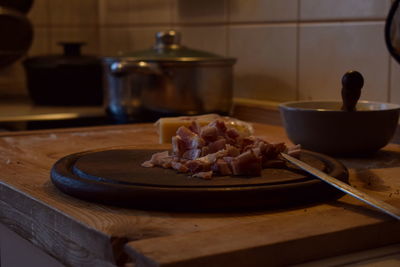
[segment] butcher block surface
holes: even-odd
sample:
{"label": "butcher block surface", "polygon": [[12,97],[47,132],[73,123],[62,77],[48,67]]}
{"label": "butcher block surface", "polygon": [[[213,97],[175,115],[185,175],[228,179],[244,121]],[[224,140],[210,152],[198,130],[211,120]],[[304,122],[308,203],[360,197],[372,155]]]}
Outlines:
{"label": "butcher block surface", "polygon": [[[348,196],[333,201],[293,208],[232,212],[172,212],[150,211],[103,205],[76,199],[58,191],[50,181],[50,169],[57,160],[72,153],[118,146],[146,146],[150,149],[157,148],[157,135],[152,124],[129,125],[0,134],[0,222],[65,264],[76,266],[107,266],[122,265],[133,262],[138,266],[219,266],[223,264],[233,266],[254,266],[294,264],[400,242],[400,223],[372,208]],[[349,170],[349,181],[354,187],[400,208],[400,145],[390,144],[374,156],[363,158],[343,158],[339,159]],[[255,134],[271,142],[288,141],[282,127],[255,123]]]}

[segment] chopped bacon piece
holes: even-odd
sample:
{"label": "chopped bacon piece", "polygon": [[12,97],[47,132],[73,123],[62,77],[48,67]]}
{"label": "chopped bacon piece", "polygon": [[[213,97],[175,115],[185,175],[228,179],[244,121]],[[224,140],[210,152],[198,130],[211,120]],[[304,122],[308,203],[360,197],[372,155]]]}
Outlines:
{"label": "chopped bacon piece", "polygon": [[200,157],[201,153],[201,150],[199,149],[191,149],[186,151],[185,151],[182,156],[183,158],[193,160]]}
{"label": "chopped bacon piece", "polygon": [[191,160],[186,163],[186,165],[191,173],[194,173],[202,171],[204,163],[198,160]]}
{"label": "chopped bacon piece", "polygon": [[185,141],[190,140],[196,136],[197,134],[191,131],[191,130],[184,126],[180,126],[182,127],[179,127],[176,133],[181,139]]}
{"label": "chopped bacon piece", "polygon": [[186,149],[185,143],[183,141],[179,136],[176,136],[172,137],[172,149],[173,155],[180,157],[182,156]]}
{"label": "chopped bacon piece", "polygon": [[177,131],[177,136],[181,138],[181,139],[184,143],[186,147],[186,149],[194,149],[200,147],[202,147],[204,144],[204,140],[197,135],[186,127],[185,126],[181,126]]}
{"label": "chopped bacon piece", "polygon": [[209,147],[207,146],[203,146],[201,152],[201,157],[208,155],[210,152],[209,151]]}
{"label": "chopped bacon piece", "polygon": [[201,138],[203,138],[206,142],[210,142],[215,141],[218,137],[218,131],[216,127],[207,125],[208,126],[205,126],[201,129],[200,134]]}
{"label": "chopped bacon piece", "polygon": [[223,157],[224,161],[225,161],[229,164],[231,164],[231,163],[234,158],[235,157],[228,156],[227,157]]}
{"label": "chopped bacon piece", "polygon": [[164,168],[171,168],[172,166],[173,157],[169,157],[164,159],[163,160],[161,166]]}
{"label": "chopped bacon piece", "polygon": [[287,148],[285,144],[286,143],[276,143],[274,144],[273,144],[275,148],[275,150],[277,153],[278,154],[279,154],[285,151]]}
{"label": "chopped bacon piece", "polygon": [[255,175],[259,176],[261,173],[262,168],[262,164],[261,157],[257,157],[253,151],[249,150],[245,152],[234,158],[231,163],[232,170],[234,175]]}
{"label": "chopped bacon piece", "polygon": [[226,175],[232,175],[232,171],[230,167],[230,164],[223,159],[219,159],[214,163],[213,168],[213,170],[220,173],[220,174],[225,176]]}
{"label": "chopped bacon piece", "polygon": [[298,158],[300,155],[301,150],[301,146],[299,145],[300,144],[296,145],[293,147],[288,148],[287,150],[287,154],[288,154],[294,157]]}
{"label": "chopped bacon piece", "polygon": [[238,131],[234,128],[231,128],[226,131],[226,136],[229,138],[233,139],[237,139],[240,135]]}
{"label": "chopped bacon piece", "polygon": [[202,171],[209,171],[211,168],[211,164],[198,160],[190,160],[192,161],[188,161],[185,165],[187,166],[191,173],[194,173]]}
{"label": "chopped bacon piece", "polygon": [[286,145],[283,143],[276,143],[274,144],[267,144],[267,146],[263,154],[264,159],[274,159],[278,157],[280,153],[286,151]]}
{"label": "chopped bacon piece", "polygon": [[279,168],[283,167],[287,164],[279,154],[285,152],[294,156],[298,156],[300,152],[300,146],[289,148],[283,143],[270,143],[256,137],[247,135],[231,127],[221,120],[216,120],[201,128],[199,124],[196,120],[188,127],[183,126],[178,128],[176,136],[172,137],[172,153],[170,156],[167,151],[156,153],[152,156],[150,160],[142,163],[142,167],[150,167],[159,166],[176,170],[183,173],[188,173],[194,177],[205,179],[211,179],[214,173],[220,175],[235,175],[258,176],[261,174],[262,168]]}
{"label": "chopped bacon piece", "polygon": [[223,149],[225,149],[226,141],[225,139],[219,139],[213,142],[208,144],[208,149],[209,147],[208,153],[214,153]]}
{"label": "chopped bacon piece", "polygon": [[242,152],[247,150],[247,149],[251,148],[255,141],[254,137],[246,137],[241,140],[242,141],[240,147]]}
{"label": "chopped bacon piece", "polygon": [[195,177],[203,179],[208,180],[212,179],[212,176],[213,172],[212,171],[208,171],[206,172],[199,172],[192,175],[194,177]]}
{"label": "chopped bacon piece", "polygon": [[142,164],[143,167],[148,167],[161,166],[164,162],[163,160],[170,157],[167,150],[162,152],[158,152],[152,155],[151,159],[148,161],[146,161],[143,163]]}
{"label": "chopped bacon piece", "polygon": [[222,158],[226,156],[227,156],[227,150],[221,150],[214,153],[209,154],[203,157],[196,159],[198,160],[208,164],[213,164],[218,158]]}
{"label": "chopped bacon piece", "polygon": [[216,120],[212,122],[207,126],[216,127],[217,131],[218,131],[218,135],[224,135],[227,130],[227,128],[224,122],[220,120]]}
{"label": "chopped bacon piece", "polygon": [[200,135],[201,127],[199,123],[197,122],[199,121],[194,120],[189,127],[189,129],[193,132],[198,135]]}
{"label": "chopped bacon piece", "polygon": [[231,157],[235,157],[239,155],[240,155],[240,150],[234,146],[228,144],[226,145],[227,155]]}
{"label": "chopped bacon piece", "polygon": [[140,165],[143,167],[149,168],[150,167],[154,167],[154,164],[150,161],[152,160],[149,160],[144,162]]}
{"label": "chopped bacon piece", "polygon": [[188,167],[184,164],[180,162],[174,161],[171,162],[171,167],[179,172],[185,173],[189,171]]}
{"label": "chopped bacon piece", "polygon": [[259,157],[263,158],[263,156],[260,148],[258,147],[251,149],[256,156]]}

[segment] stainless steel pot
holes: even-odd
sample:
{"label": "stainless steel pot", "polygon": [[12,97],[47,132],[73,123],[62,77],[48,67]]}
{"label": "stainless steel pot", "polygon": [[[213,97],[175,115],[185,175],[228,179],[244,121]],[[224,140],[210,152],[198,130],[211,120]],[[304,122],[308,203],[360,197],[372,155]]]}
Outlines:
{"label": "stainless steel pot", "polygon": [[211,113],[229,114],[232,104],[233,72],[233,66],[237,59],[227,58],[206,52],[190,49],[180,45],[180,33],[173,31],[156,33],[156,42],[152,49],[123,55],[118,57],[108,57],[103,59],[106,79],[105,102],[107,110],[111,116],[120,121],[155,119],[159,117],[173,115],[187,115]]}

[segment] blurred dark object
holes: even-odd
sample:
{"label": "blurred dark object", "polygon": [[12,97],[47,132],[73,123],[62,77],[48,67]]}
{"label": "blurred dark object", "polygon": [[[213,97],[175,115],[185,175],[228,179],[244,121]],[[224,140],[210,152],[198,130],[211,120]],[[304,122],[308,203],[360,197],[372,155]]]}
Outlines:
{"label": "blurred dark object", "polygon": [[157,33],[154,46],[148,50],[126,53],[118,57],[107,57],[103,59],[105,72],[105,104],[109,115],[119,122],[127,122],[155,120],[160,117],[182,115],[192,115],[210,113],[229,114],[232,107],[233,70],[236,59],[217,55],[208,52],[191,49],[180,44],[180,33],[171,30]]}
{"label": "blurred dark object", "polygon": [[53,55],[39,56],[26,59],[23,63],[24,64],[27,80],[27,85],[30,96],[34,103],[40,105],[63,105],[70,106],[93,105],[101,105],[103,101],[102,72],[102,67],[100,59],[95,56],[81,55],[80,48],[84,43],[60,43],[64,48],[64,54],[60,55]]}
{"label": "blurred dark object", "polygon": [[[17,60],[25,54],[31,46],[33,38],[33,28],[29,20],[25,16],[24,14],[20,12],[16,9],[8,8],[1,5],[4,1],[0,1],[0,36],[2,36],[0,44],[0,67],[6,66],[11,64]],[[14,2],[12,1],[5,1],[7,2]]]}
{"label": "blurred dark object", "polygon": [[399,7],[400,0],[395,0],[393,2],[386,20],[385,29],[385,39],[387,47],[392,57],[400,64],[400,12],[398,7]]}
{"label": "blurred dark object", "polygon": [[33,2],[33,0],[0,0],[0,6],[1,6],[17,10],[25,14],[31,9]]}

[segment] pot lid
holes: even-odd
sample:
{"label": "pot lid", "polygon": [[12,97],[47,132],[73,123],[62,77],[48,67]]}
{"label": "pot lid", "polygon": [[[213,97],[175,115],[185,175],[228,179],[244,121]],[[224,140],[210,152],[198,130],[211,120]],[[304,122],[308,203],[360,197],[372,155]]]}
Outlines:
{"label": "pot lid", "polygon": [[233,63],[237,59],[224,57],[219,55],[199,50],[191,49],[184,46],[180,44],[181,39],[181,35],[178,31],[170,30],[156,33],[154,46],[151,49],[134,52],[122,53],[120,57],[127,57],[130,59],[148,61],[172,61],[187,62],[210,61],[230,61]]}
{"label": "pot lid", "polygon": [[81,46],[86,44],[82,42],[59,42],[58,44],[63,47],[63,54],[55,55],[48,55],[38,56],[27,58],[23,63],[32,67],[41,67],[50,68],[60,66],[71,66],[69,65],[77,66],[94,65],[92,64],[98,65],[102,63],[99,58],[95,56],[85,55],[81,55]]}

